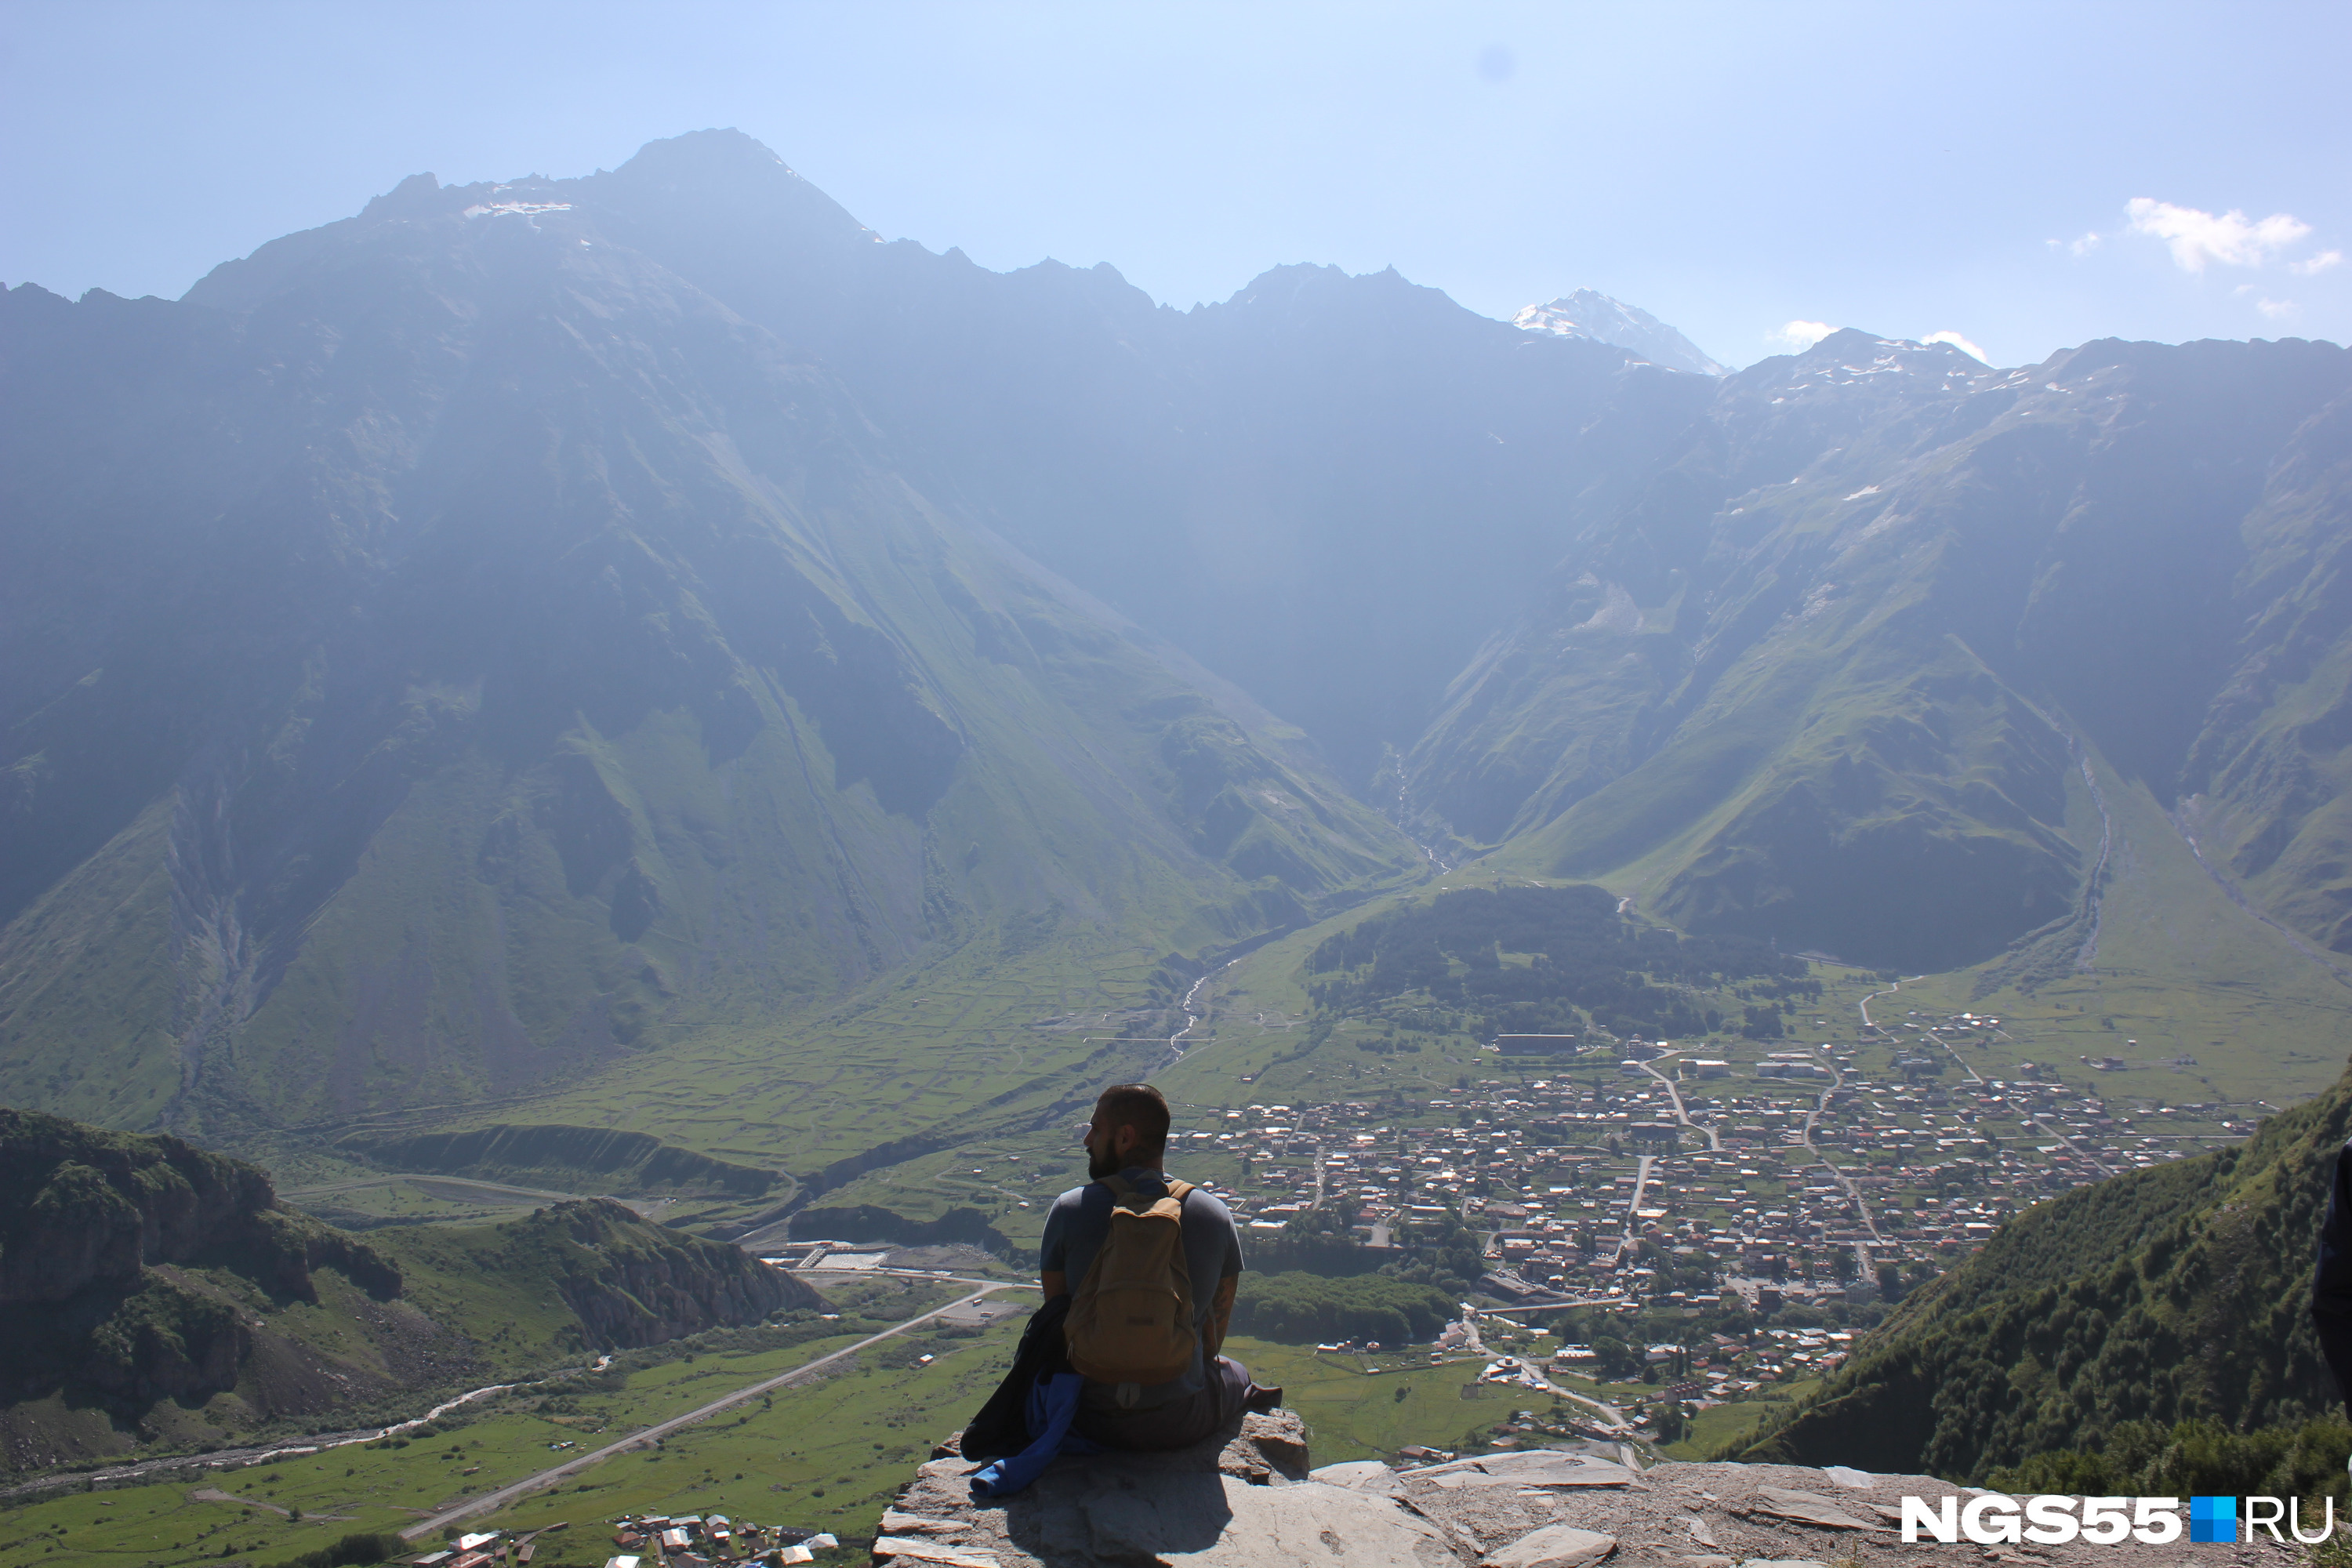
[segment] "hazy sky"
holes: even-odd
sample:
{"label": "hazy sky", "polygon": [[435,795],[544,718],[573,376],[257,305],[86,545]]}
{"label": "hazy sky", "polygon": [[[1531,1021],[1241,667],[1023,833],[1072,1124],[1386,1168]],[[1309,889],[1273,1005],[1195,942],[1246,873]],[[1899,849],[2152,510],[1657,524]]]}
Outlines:
{"label": "hazy sky", "polygon": [[449,183],[611,167],[651,138],[729,124],[755,135],[874,228],[1006,269],[1050,256],[1078,266],[1108,260],[1151,295],[1181,307],[1227,296],[1267,266],[1299,260],[1399,270],[1493,316],[1587,285],[1649,309],[1732,364],[1780,351],[1789,322],[1853,325],[1909,338],[1956,331],[2006,364],[2093,337],[2351,337],[2352,219],[2352,116],[2343,87],[2352,15],[2347,5],[1985,4],[1519,5],[991,5],[123,4],[13,0],[0,8],[0,280],[165,296],[278,234],[335,219],[421,169]]}

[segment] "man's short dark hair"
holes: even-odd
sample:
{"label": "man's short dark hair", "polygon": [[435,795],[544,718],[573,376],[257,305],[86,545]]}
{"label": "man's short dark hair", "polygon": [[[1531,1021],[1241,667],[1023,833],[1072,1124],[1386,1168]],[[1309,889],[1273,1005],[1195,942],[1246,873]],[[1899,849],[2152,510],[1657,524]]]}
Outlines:
{"label": "man's short dark hair", "polygon": [[1146,1084],[1118,1084],[1105,1089],[1097,1100],[1097,1115],[1107,1133],[1122,1127],[1133,1127],[1139,1138],[1134,1153],[1157,1157],[1164,1152],[1171,1115],[1163,1095],[1157,1089]]}

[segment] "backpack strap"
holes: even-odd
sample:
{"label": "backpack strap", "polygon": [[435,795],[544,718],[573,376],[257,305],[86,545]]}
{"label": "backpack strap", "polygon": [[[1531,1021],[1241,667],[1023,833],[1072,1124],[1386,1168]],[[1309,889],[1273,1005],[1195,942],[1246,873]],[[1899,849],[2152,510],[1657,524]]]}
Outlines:
{"label": "backpack strap", "polygon": [[[1114,1173],[1097,1180],[1111,1191],[1116,1201],[1123,1201],[1139,1195],[1134,1186],[1124,1179],[1123,1174]],[[1177,1200],[1181,1207],[1183,1199],[1196,1188],[1192,1184],[1176,1178],[1166,1178],[1166,1194]]]}

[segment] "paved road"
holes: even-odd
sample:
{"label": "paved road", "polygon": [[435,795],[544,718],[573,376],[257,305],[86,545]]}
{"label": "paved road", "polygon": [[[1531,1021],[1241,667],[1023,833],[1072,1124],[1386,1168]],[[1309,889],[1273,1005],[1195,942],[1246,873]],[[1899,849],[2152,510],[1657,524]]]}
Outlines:
{"label": "paved road", "polygon": [[[1972,1083],[1981,1085],[1985,1081],[1949,1042],[1932,1033],[1927,1033],[1926,1038],[1948,1051]],[[1887,990],[1868,994],[1859,1005],[1864,1028],[1879,1028],[1869,1015],[1868,1003],[1878,996],[1893,994],[1899,991],[1902,982],[1898,981]],[[1904,1043],[1901,1037],[1887,1028],[1886,1033],[1899,1044]]]}
{"label": "paved road", "polygon": [[959,1308],[971,1305],[997,1291],[1038,1287],[1007,1282],[988,1282],[969,1296],[910,1318],[882,1331],[782,1373],[746,1386],[687,1413],[671,1418],[549,1469],[443,1511],[399,1531],[402,1539],[411,1541],[436,1534],[451,1524],[485,1513],[493,1512],[614,1455],[645,1447],[714,1414],[783,1386],[872,1345]]}
{"label": "paved road", "polygon": [[[1514,1354],[1504,1354],[1499,1358],[1512,1363],[1548,1391],[1601,1412],[1613,1428],[1630,1432],[1630,1424],[1617,1406],[1552,1382],[1540,1366],[1530,1359]],[[1474,1354],[1488,1354],[1478,1324],[1481,1310],[1469,1303],[1463,1303],[1462,1325],[1465,1332],[1466,1348]],[[1506,1316],[1502,1321],[1513,1322]]]}
{"label": "paved road", "polygon": [[1640,1154],[1637,1158],[1636,1184],[1631,1197],[1622,1237],[1626,1242],[1633,1242],[1637,1237],[1638,1212],[1642,1206],[1654,1162],[1654,1156]]}
{"label": "paved road", "polygon": [[[1858,1187],[1846,1173],[1825,1156],[1812,1142],[1812,1133],[1820,1117],[1826,1110],[1831,1097],[1845,1084],[1844,1069],[1832,1064],[1833,1080],[1817,1098],[1813,1107],[1808,1113],[1801,1130],[1801,1143],[1814,1162],[1829,1172],[1845,1193],[1855,1212],[1874,1240],[1884,1243],[1885,1239]],[[1868,1275],[1868,1254],[1857,1244],[1857,1262],[1864,1277]]]}
{"label": "paved road", "polygon": [[1679,1094],[1677,1081],[1660,1072],[1648,1061],[1640,1064],[1644,1071],[1665,1087],[1672,1101],[1676,1121],[1682,1126],[1704,1132],[1708,1140],[1710,1152],[1720,1153],[1721,1147],[1718,1134],[1714,1127],[1696,1122],[1689,1116]]}
{"label": "paved road", "polygon": [[1600,1413],[1612,1428],[1620,1432],[1631,1432],[1631,1424],[1618,1406],[1595,1397],[1587,1395],[1552,1381],[1536,1363],[1526,1357],[1514,1356],[1507,1358],[1552,1394],[1585,1405]]}

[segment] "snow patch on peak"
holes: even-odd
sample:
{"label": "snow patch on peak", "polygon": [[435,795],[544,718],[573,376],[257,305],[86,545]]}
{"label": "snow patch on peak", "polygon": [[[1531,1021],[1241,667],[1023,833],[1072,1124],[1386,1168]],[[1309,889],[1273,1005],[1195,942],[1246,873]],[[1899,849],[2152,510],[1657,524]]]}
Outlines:
{"label": "snow patch on peak", "polygon": [[572,203],[539,203],[512,201],[497,203],[471,205],[463,210],[463,216],[469,219],[486,216],[529,216],[543,213],[572,210]]}
{"label": "snow patch on peak", "polygon": [[1590,339],[1631,351],[1649,362],[1670,369],[1710,375],[1727,374],[1728,368],[1706,356],[1677,331],[1648,312],[1588,289],[1578,290],[1544,304],[1528,305],[1512,319],[1521,330],[1558,336]]}

